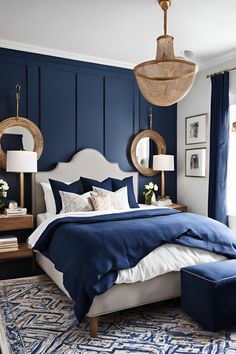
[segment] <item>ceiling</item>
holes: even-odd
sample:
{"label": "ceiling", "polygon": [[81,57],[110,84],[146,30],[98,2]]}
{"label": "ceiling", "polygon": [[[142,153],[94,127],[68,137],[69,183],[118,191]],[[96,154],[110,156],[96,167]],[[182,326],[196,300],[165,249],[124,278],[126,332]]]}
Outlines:
{"label": "ceiling", "polygon": [[[156,37],[163,33],[163,14],[156,0],[36,0],[0,0],[0,46],[8,48],[18,49],[59,56],[132,68],[137,63],[154,58],[156,49]],[[194,56],[191,60],[197,62],[201,68],[208,66],[212,62],[232,53],[236,53],[236,0],[172,0],[172,5],[169,11],[168,25],[168,32],[175,37],[175,47],[176,55],[180,55],[185,50],[190,50],[194,52]]]}

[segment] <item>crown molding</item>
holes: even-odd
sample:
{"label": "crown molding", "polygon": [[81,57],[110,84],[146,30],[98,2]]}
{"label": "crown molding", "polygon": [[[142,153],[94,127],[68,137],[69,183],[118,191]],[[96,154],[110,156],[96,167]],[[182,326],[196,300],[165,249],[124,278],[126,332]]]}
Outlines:
{"label": "crown molding", "polygon": [[235,49],[221,55],[213,57],[199,66],[199,72],[203,72],[204,71],[215,67],[229,61],[236,59],[236,49]]}
{"label": "crown molding", "polygon": [[37,46],[19,42],[9,41],[0,38],[0,47],[8,49],[12,49],[22,51],[51,56],[69,59],[86,62],[112,66],[121,68],[132,69],[134,68],[135,64],[121,61],[104,58],[93,56],[85,55],[77,53],[52,49],[45,47]]}
{"label": "crown molding", "polygon": [[[50,48],[38,46],[28,44],[19,42],[5,40],[0,38],[0,47],[8,49],[12,49],[22,51],[39,54],[80,61],[105,65],[111,66],[128,69],[133,69],[136,64],[132,63],[115,60],[93,56],[77,53]],[[216,66],[220,65],[225,62],[236,59],[236,48],[234,50],[227,52],[222,55],[217,56],[213,57],[206,61],[198,64],[199,69],[199,73],[203,72]]]}

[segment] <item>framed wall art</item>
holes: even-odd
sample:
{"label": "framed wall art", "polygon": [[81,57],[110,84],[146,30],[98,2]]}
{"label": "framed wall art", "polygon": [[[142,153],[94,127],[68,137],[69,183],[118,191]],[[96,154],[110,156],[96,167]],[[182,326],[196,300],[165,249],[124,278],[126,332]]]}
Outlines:
{"label": "framed wall art", "polygon": [[185,141],[186,145],[204,143],[208,142],[207,141],[207,114],[202,114],[198,115],[189,117],[186,117],[185,122]]}
{"label": "framed wall art", "polygon": [[185,152],[185,176],[188,177],[206,177],[206,148],[197,148],[195,149],[186,149]]}

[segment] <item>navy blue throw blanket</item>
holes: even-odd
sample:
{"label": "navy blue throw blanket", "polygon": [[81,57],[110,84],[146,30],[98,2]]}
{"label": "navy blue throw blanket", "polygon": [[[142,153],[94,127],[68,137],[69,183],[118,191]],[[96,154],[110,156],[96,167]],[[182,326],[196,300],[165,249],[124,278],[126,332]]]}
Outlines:
{"label": "navy blue throw blanket", "polygon": [[90,217],[66,217],[55,220],[49,224],[33,248],[39,250],[55,264],[56,269],[62,272],[64,284],[75,304],[75,312],[79,321],[83,320],[89,309],[95,296],[103,293],[115,283],[119,270],[133,267],[144,257],[157,247],[165,243],[171,243],[204,249],[228,256],[236,259],[236,237],[226,226],[212,219],[194,214],[186,213],[181,213],[169,208],[161,209],[143,210]]}

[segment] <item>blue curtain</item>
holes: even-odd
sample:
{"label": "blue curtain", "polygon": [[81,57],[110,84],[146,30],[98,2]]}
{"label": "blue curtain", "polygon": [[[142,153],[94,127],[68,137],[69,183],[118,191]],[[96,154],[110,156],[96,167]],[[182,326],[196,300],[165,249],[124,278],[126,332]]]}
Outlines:
{"label": "blue curtain", "polygon": [[216,75],[211,78],[212,85],[211,104],[211,117],[210,140],[210,162],[209,185],[208,214],[208,216],[217,220],[227,225],[226,202],[227,167],[229,132],[229,71],[222,74]]}

